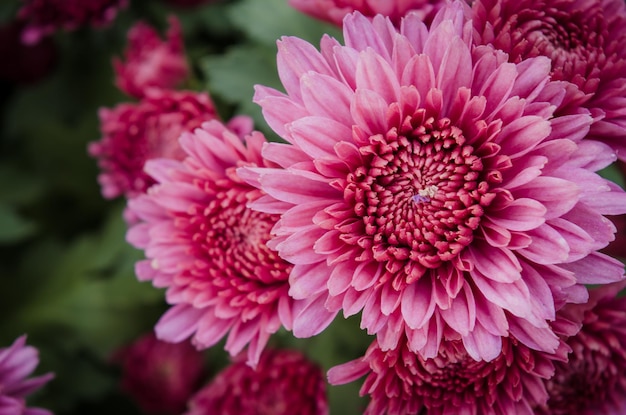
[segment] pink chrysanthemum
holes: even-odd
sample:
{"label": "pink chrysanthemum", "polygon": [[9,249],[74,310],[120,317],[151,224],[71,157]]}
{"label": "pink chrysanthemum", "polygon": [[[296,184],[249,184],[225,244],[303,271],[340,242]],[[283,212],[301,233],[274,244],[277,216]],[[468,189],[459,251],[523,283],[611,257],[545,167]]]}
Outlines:
{"label": "pink chrysanthemum", "polygon": [[377,336],[382,350],[394,349],[405,332],[411,349],[426,358],[436,356],[441,339],[460,337],[472,358],[492,360],[501,352],[501,338],[511,335],[531,348],[552,353],[559,343],[548,323],[564,303],[586,301],[585,283],[604,283],[622,279],[623,264],[595,251],[613,239],[614,227],[603,215],[626,211],[626,198],[622,190],[593,172],[613,162],[616,157],[605,144],[583,140],[592,118],[583,111],[569,116],[552,117],[571,84],[549,81],[550,62],[545,56],[508,64],[506,55],[488,46],[471,47],[471,22],[465,22],[462,2],[443,8],[434,20],[430,31],[414,14],[405,18],[399,31],[380,15],[371,20],[355,13],[344,20],[345,47],[329,37],[322,38],[321,53],[300,38],[285,38],[279,43],[278,70],[287,94],[265,87],[257,87],[255,99],[271,127],[290,144],[269,143],[262,155],[282,168],[244,168],[239,174],[268,194],[250,205],[257,211],[282,214],[269,245],[295,266],[290,276],[290,295],[311,301],[294,316],[294,335],[304,337],[319,333],[341,308],[346,316],[362,311],[361,326]]}
{"label": "pink chrysanthemum", "polygon": [[254,369],[247,365],[243,359],[238,359],[220,373],[190,401],[188,412],[184,415],[241,415],[246,414],[269,415],[328,415],[328,408],[326,394],[326,383],[319,367],[311,362],[298,352],[290,350],[268,350],[262,354],[258,366]]}
{"label": "pink chrysanthemum", "polygon": [[140,338],[131,344],[122,348],[115,353],[114,362],[120,364],[122,369],[122,376],[121,387],[139,406],[144,414],[163,415],[179,415],[185,410],[187,401],[200,387],[205,374],[203,355],[194,348],[189,342],[169,343],[158,340],[152,332]]}
{"label": "pink chrysanthemum", "polygon": [[183,159],[184,153],[177,142],[181,132],[193,130],[204,122],[217,118],[216,109],[208,94],[183,91],[150,90],[139,103],[122,103],[111,109],[104,108],[99,111],[102,137],[100,141],[91,143],[88,150],[91,156],[97,158],[101,173],[98,177],[104,198],[112,198],[125,194],[128,198],[143,192],[155,182],[143,171],[145,161],[155,158]]}
{"label": "pink chrysanthemum", "polygon": [[167,41],[162,41],[155,29],[143,22],[136,23],[128,33],[128,45],[125,51],[125,63],[118,58],[113,59],[113,65],[116,76],[115,83],[122,91],[132,96],[139,98],[143,97],[149,88],[173,89],[188,77],[189,69],[186,59],[180,23],[176,17],[169,17],[170,27],[167,33]]}
{"label": "pink chrysanthemum", "polygon": [[556,80],[566,80],[578,85],[587,96],[585,107],[590,109],[596,120],[589,131],[589,137],[607,143],[616,150],[619,158],[626,160],[626,60],[626,3],[622,0],[478,0],[473,3],[474,15],[473,19],[478,42],[489,43],[509,54],[509,60],[516,63],[529,57],[545,55],[552,60],[552,78]]}
{"label": "pink chrysanthemum", "polygon": [[23,0],[24,4],[18,13],[18,17],[26,21],[26,26],[23,32],[22,38],[25,43],[30,44],[37,43],[40,39],[60,29],[69,31],[74,30],[82,26],[91,25],[98,27],[106,25],[114,19],[119,9],[127,6],[129,0]]}
{"label": "pink chrysanthemum", "polygon": [[[361,395],[370,395],[371,399],[365,415],[410,415],[425,413],[432,415],[533,415],[533,407],[547,402],[548,395],[543,382],[554,374],[554,365],[567,360],[568,348],[562,340],[554,354],[550,354],[529,349],[514,338],[503,338],[501,354],[490,362],[473,360],[467,353],[461,341],[444,341],[437,356],[431,359],[424,359],[411,351],[407,339],[403,337],[398,347],[384,352],[376,341],[371,344],[364,357],[333,368],[329,371],[330,384],[342,384],[351,382],[365,375],[366,379],[360,390]],[[581,326],[567,317],[561,318],[555,331],[572,334]]]}
{"label": "pink chrysanthemum", "polygon": [[578,334],[570,338],[567,342],[572,349],[568,362],[556,362],[556,374],[546,381],[549,399],[546,405],[536,410],[536,414],[565,415],[621,415],[626,413],[626,333],[626,297],[615,297],[626,286],[623,282],[591,290],[589,304],[579,306],[584,310],[583,326]]}
{"label": "pink chrysanthemum", "polygon": [[129,209],[142,221],[130,229],[127,238],[135,246],[145,250],[147,259],[137,264],[136,271],[140,280],[152,280],[156,287],[167,287],[167,301],[174,306],[161,318],[156,327],[158,337],[167,341],[178,342],[193,335],[193,341],[198,348],[207,348],[215,344],[230,331],[225,348],[235,356],[249,343],[248,354],[250,364],[255,364],[270,335],[282,326],[291,327],[292,300],[288,295],[288,275],[292,267],[266,246],[270,230],[279,218],[275,215],[252,211],[245,206],[262,195],[261,191],[247,184],[236,175],[235,168],[242,166],[270,166],[261,158],[261,147],[265,142],[264,136],[256,131],[247,137],[245,146],[241,139],[218,122],[213,121],[181,137],[180,142],[188,157],[182,162],[164,159],[147,163],[146,169],[157,182],[147,193],[129,202]]}
{"label": "pink chrysanthemum", "polygon": [[410,12],[417,13],[422,20],[430,20],[446,1],[444,0],[397,0],[391,1],[369,0],[289,0],[289,4],[300,11],[316,18],[341,26],[345,16],[353,12],[357,11],[368,17],[372,17],[379,14],[389,17],[394,24],[398,24],[402,18]]}
{"label": "pink chrysanthemum", "polygon": [[25,346],[26,336],[20,336],[10,347],[0,349],[0,413],[10,415],[51,415],[50,411],[38,408],[27,408],[25,401],[26,396],[38,389],[54,377],[52,373],[28,379],[26,378],[32,374],[39,362],[37,349],[31,346]]}

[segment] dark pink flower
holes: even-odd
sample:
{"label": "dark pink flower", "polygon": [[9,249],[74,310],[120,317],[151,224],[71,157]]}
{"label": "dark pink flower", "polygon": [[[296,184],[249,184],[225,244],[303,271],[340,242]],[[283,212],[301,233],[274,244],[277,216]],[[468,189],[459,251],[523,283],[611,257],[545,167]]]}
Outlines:
{"label": "dark pink flower", "polygon": [[217,118],[216,109],[208,94],[183,91],[150,90],[139,103],[122,103],[111,109],[102,108],[99,113],[102,139],[89,145],[89,154],[97,159],[101,172],[98,178],[104,198],[112,198],[122,195],[130,197],[143,192],[155,182],[143,170],[146,161],[155,158],[183,159],[184,154],[177,141],[182,132],[191,130],[200,126],[203,122]]}
{"label": "dark pink flower", "polygon": [[156,287],[167,287],[166,299],[172,306],[155,327],[158,337],[175,343],[192,336],[197,348],[210,348],[228,333],[225,349],[235,356],[249,343],[248,356],[250,364],[255,364],[270,335],[282,326],[291,327],[292,300],[288,295],[288,276],[292,266],[265,245],[278,218],[276,215],[252,211],[245,206],[260,197],[262,192],[241,180],[234,171],[241,166],[270,166],[261,158],[261,146],[266,143],[263,135],[255,131],[244,140],[214,120],[191,133],[184,133],[179,141],[188,158],[181,162],[165,159],[148,161],[146,170],[157,182],[147,193],[129,201],[129,209],[139,218],[139,222],[130,228],[126,239],[135,246],[145,250],[147,259],[137,264],[136,270],[139,280],[151,280]]}
{"label": "dark pink flower", "polygon": [[25,400],[26,396],[38,389],[55,376],[51,373],[27,379],[35,369],[39,362],[37,349],[31,346],[25,346],[26,336],[20,336],[10,347],[0,349],[0,414],[13,415],[51,415],[51,412],[40,408],[27,408]]}
{"label": "dark pink flower", "polygon": [[409,349],[425,358],[437,356],[441,339],[459,336],[472,359],[493,360],[500,354],[502,338],[512,336],[531,349],[554,353],[560,342],[548,323],[565,303],[586,301],[585,283],[600,284],[622,279],[623,264],[595,251],[607,245],[616,230],[602,214],[618,214],[626,210],[626,194],[617,186],[594,173],[614,161],[616,156],[605,144],[583,140],[593,119],[583,109],[568,116],[554,117],[555,109],[566,104],[572,84],[549,81],[550,61],[543,56],[509,64],[505,54],[488,46],[472,46],[471,23],[464,20],[465,6],[460,1],[442,9],[429,28],[414,15],[406,16],[398,30],[380,15],[371,21],[359,14],[349,15],[344,22],[345,47],[331,37],[323,37],[320,52],[303,40],[287,37],[278,43],[278,72],[287,93],[259,86],[254,99],[261,105],[266,121],[289,144],[269,143],[262,154],[281,168],[245,168],[239,175],[268,194],[251,204],[252,209],[281,215],[268,245],[295,266],[290,276],[290,296],[310,302],[294,316],[294,334],[302,338],[321,332],[340,309],[347,316],[361,312],[361,327],[376,335],[382,350],[395,349],[404,332],[409,340]]}
{"label": "dark pink flower", "polygon": [[18,13],[18,17],[26,22],[22,37],[23,41],[28,44],[35,44],[42,38],[60,29],[70,31],[88,25],[99,27],[106,25],[114,19],[119,9],[126,7],[129,0],[23,0],[24,4]]}
{"label": "dark pink flower", "polygon": [[121,90],[130,95],[139,98],[143,97],[148,89],[154,88],[165,89],[173,89],[189,76],[189,68],[186,60],[180,23],[176,17],[170,17],[170,28],[168,32],[166,41],[161,40],[158,33],[155,29],[143,22],[136,23],[128,33],[128,45],[125,51],[125,63],[118,58],[113,59],[113,65],[116,76],[116,84]]}
{"label": "dark pink flower", "polygon": [[567,342],[572,351],[567,362],[556,362],[556,374],[545,382],[549,397],[547,404],[537,409],[536,414],[557,415],[621,415],[626,413],[626,333],[626,297],[617,297],[618,292],[626,287],[626,283],[620,282],[591,290],[589,303],[578,307],[585,313],[582,328],[578,334],[570,338]]}
{"label": "dark pink flower", "polygon": [[341,26],[344,17],[352,12],[357,11],[368,17],[372,17],[379,14],[389,17],[394,24],[399,24],[401,18],[410,12],[414,12],[423,20],[430,20],[443,4],[445,4],[445,0],[388,0],[383,1],[377,0],[289,0],[289,4],[300,11],[319,19]]}
{"label": "dark pink flower", "polygon": [[519,62],[529,57],[546,56],[552,60],[552,79],[570,81],[577,85],[588,96],[584,106],[590,110],[595,120],[590,129],[588,137],[608,144],[617,152],[620,159],[626,160],[626,141],[624,134],[626,127],[626,29],[626,3],[622,0],[478,0],[473,3],[474,15],[473,19],[478,43],[489,43],[508,53],[510,62]]}
{"label": "dark pink flower", "polygon": [[543,382],[554,374],[554,361],[566,361],[568,349],[562,341],[555,354],[539,352],[528,348],[513,338],[503,338],[501,354],[490,362],[473,360],[467,353],[461,341],[444,341],[437,356],[429,359],[424,359],[411,350],[405,337],[396,348],[384,351],[375,340],[362,358],[333,368],[329,372],[329,382],[334,385],[351,382],[365,375],[366,379],[361,388],[361,395],[370,395],[371,399],[365,415],[412,415],[424,413],[431,415],[533,415],[532,407],[545,403],[549,396]]}
{"label": "dark pink flower", "polygon": [[268,350],[262,354],[256,369],[250,368],[242,358],[237,359],[229,366],[217,375],[215,379],[192,398],[186,415],[242,415],[246,414],[267,415],[328,415],[326,392],[326,383],[320,369],[299,352],[288,350]]}
{"label": "dark pink flower", "polygon": [[117,351],[114,357],[114,361],[122,366],[122,380],[121,387],[128,395],[132,397],[145,414],[156,415],[178,415],[185,410],[188,399],[198,390],[205,375],[203,355],[194,348],[189,342],[169,343],[158,340],[152,332],[142,337],[131,344]]}

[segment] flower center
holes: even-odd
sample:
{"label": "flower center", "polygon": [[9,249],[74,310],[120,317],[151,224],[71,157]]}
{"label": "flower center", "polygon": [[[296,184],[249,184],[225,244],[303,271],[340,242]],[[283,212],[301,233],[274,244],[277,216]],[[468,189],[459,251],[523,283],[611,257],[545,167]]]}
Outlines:
{"label": "flower center", "polygon": [[424,110],[418,110],[412,118],[397,128],[393,128],[384,135],[380,134],[370,137],[370,145],[359,148],[366,163],[348,177],[346,192],[354,195],[354,212],[362,219],[369,242],[375,261],[397,262],[401,266],[409,262],[416,262],[425,269],[439,267],[443,262],[453,260],[472,240],[474,231],[478,226],[484,210],[480,200],[488,191],[488,184],[483,179],[483,164],[471,145],[467,144],[461,130],[451,124],[448,118],[437,119],[427,118]]}

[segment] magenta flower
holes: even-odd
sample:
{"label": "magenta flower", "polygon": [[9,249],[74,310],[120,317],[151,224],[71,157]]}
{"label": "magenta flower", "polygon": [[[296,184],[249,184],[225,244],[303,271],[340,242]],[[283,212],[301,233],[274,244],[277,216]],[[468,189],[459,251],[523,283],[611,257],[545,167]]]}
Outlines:
{"label": "magenta flower", "polygon": [[187,401],[198,390],[205,375],[203,355],[194,348],[189,342],[169,343],[158,340],[152,332],[143,336],[131,344],[115,352],[114,361],[122,366],[122,376],[121,387],[139,406],[144,414],[164,415],[179,415],[185,410]]}
{"label": "magenta flower", "polygon": [[170,24],[166,41],[162,41],[155,29],[143,22],[136,23],[128,33],[128,45],[125,51],[125,63],[118,58],[113,59],[113,65],[116,75],[116,85],[124,92],[137,98],[143,97],[148,89],[152,88],[167,89],[173,89],[189,76],[189,68],[186,60],[180,22],[173,15],[169,20]]}
{"label": "magenta flower", "polygon": [[290,350],[268,350],[262,354],[256,370],[247,365],[243,359],[238,359],[217,375],[215,379],[192,398],[186,415],[210,415],[214,414],[227,415],[257,414],[286,415],[328,415],[328,408],[326,394],[326,384],[320,369],[298,352]]}
{"label": "magenta flower", "polygon": [[399,24],[401,18],[410,12],[417,13],[422,20],[430,20],[446,1],[442,0],[395,0],[391,1],[369,0],[289,0],[289,4],[300,11],[316,18],[341,26],[345,16],[355,11],[357,11],[368,17],[372,17],[379,14],[389,17],[394,24]]}
{"label": "magenta flower", "polygon": [[616,151],[620,159],[626,160],[626,141],[623,136],[626,125],[626,34],[626,3],[622,0],[476,0],[473,5],[475,15],[473,19],[478,42],[491,44],[509,54],[509,61],[516,62],[531,57],[544,55],[552,59],[552,79],[570,81],[577,85],[587,96],[584,106],[590,110],[595,120],[589,132],[589,138],[607,143]]}
{"label": "magenta flower", "polygon": [[545,381],[549,397],[547,404],[536,410],[536,414],[567,415],[620,415],[626,413],[626,349],[626,297],[615,297],[626,286],[623,282],[609,285],[591,290],[589,303],[578,307],[584,312],[583,326],[578,334],[567,341],[573,351],[569,356],[569,362],[557,362],[555,375]]}
{"label": "magenta flower", "polygon": [[246,168],[239,174],[268,194],[250,205],[253,209],[282,215],[269,246],[294,265],[290,278],[290,296],[310,302],[294,315],[294,334],[302,338],[321,332],[340,309],[347,316],[361,312],[361,327],[376,335],[383,351],[394,349],[405,332],[411,350],[425,358],[437,356],[440,340],[459,336],[472,359],[494,360],[502,350],[501,338],[513,336],[529,348],[553,353],[560,342],[548,324],[566,302],[584,302],[588,293],[582,284],[600,284],[622,279],[623,264],[595,251],[613,239],[614,228],[602,214],[617,214],[626,210],[625,193],[593,172],[613,162],[616,155],[601,143],[582,140],[592,121],[586,111],[554,118],[555,108],[569,104],[564,99],[571,84],[549,81],[550,62],[545,56],[508,64],[506,55],[488,46],[471,47],[471,23],[464,20],[464,5],[457,2],[439,11],[430,30],[413,14],[405,18],[399,31],[380,15],[371,21],[359,14],[349,15],[344,22],[345,47],[327,36],[322,39],[321,52],[298,38],[284,38],[279,43],[278,68],[286,93],[258,86],[254,100],[261,105],[266,121],[288,144],[269,143],[262,154],[281,168]]}
{"label": "magenta flower", "polygon": [[184,133],[179,142],[188,157],[182,162],[164,159],[148,161],[146,169],[157,182],[147,193],[129,201],[129,209],[141,220],[128,231],[127,239],[135,246],[145,250],[147,259],[137,264],[136,270],[139,280],[152,280],[156,287],[167,287],[167,301],[173,306],[161,319],[156,327],[157,336],[165,341],[178,342],[191,336],[197,348],[207,348],[214,345],[229,332],[225,348],[235,356],[248,344],[248,363],[255,364],[270,335],[282,326],[291,327],[292,300],[288,295],[288,278],[291,266],[265,245],[278,218],[276,215],[252,211],[245,206],[262,195],[261,191],[247,184],[236,175],[235,168],[242,166],[271,166],[261,158],[261,148],[266,139],[256,131],[243,141],[215,120],[190,133]]}
{"label": "magenta flower", "polygon": [[25,346],[26,336],[20,336],[10,347],[0,349],[0,414],[13,415],[51,415],[50,411],[38,408],[27,408],[25,401],[26,396],[38,389],[55,376],[51,373],[27,379],[28,376],[32,374],[39,362],[37,349],[31,346]]}
{"label": "magenta flower", "polygon": [[203,122],[217,118],[216,110],[208,94],[183,91],[150,90],[139,103],[122,103],[111,109],[105,108],[101,109],[99,114],[100,118],[102,137],[99,141],[91,143],[88,148],[89,154],[97,159],[101,172],[98,178],[104,197],[109,199],[122,195],[130,197],[143,192],[155,182],[143,170],[146,161],[155,158],[183,159],[184,153],[177,142],[181,133],[199,127]]}
{"label": "magenta flower", "polygon": [[26,25],[21,39],[28,44],[37,43],[42,38],[51,34],[60,29],[71,31],[83,26],[90,25],[97,27],[105,26],[114,19],[119,9],[127,6],[129,0],[23,0],[24,4],[18,13],[18,17],[26,21]]}
{"label": "magenta flower", "polygon": [[543,382],[554,374],[554,362],[566,361],[569,349],[562,341],[556,352],[552,354],[535,351],[525,346],[513,338],[503,338],[501,355],[489,362],[475,360],[467,354],[461,341],[443,341],[438,356],[426,360],[411,351],[407,339],[403,338],[398,347],[384,352],[375,340],[362,358],[333,368],[329,372],[329,382],[334,385],[347,383],[367,375],[360,392],[362,396],[368,394],[372,398],[364,415],[405,415],[427,413],[431,415],[455,415],[459,414],[478,415],[533,415],[533,407],[545,403],[549,397]]}

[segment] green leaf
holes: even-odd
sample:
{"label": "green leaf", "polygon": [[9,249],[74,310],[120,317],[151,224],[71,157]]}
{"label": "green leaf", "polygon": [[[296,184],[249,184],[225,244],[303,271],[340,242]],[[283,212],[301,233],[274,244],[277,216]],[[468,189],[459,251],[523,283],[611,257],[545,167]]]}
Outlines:
{"label": "green leaf", "polygon": [[286,0],[243,0],[229,11],[229,15],[232,21],[253,40],[273,46],[281,36],[296,36],[317,45],[324,34],[329,34],[334,37],[340,38],[340,30],[334,26],[312,19],[289,6]]}
{"label": "green leaf", "polygon": [[18,242],[28,237],[34,233],[36,229],[36,225],[32,222],[20,216],[7,204],[0,203],[0,243],[5,244]]}

